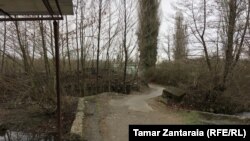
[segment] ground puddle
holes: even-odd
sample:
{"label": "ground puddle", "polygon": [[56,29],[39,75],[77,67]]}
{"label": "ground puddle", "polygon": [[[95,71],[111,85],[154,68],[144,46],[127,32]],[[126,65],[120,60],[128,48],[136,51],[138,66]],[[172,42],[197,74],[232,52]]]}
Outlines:
{"label": "ground puddle", "polygon": [[55,134],[46,134],[42,133],[40,134],[28,133],[12,131],[7,130],[5,131],[0,131],[0,141],[55,141]]}

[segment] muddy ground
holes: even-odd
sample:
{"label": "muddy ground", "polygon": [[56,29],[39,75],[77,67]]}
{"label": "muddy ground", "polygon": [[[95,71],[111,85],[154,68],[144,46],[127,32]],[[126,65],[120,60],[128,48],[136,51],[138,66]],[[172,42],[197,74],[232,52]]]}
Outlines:
{"label": "muddy ground", "polygon": [[[23,102],[18,102],[14,100],[12,100],[13,96],[13,95],[9,97],[5,96],[0,98],[0,125],[2,125],[2,130],[6,130],[25,133],[40,134],[48,134],[54,136],[56,136],[56,128],[57,124],[56,117],[56,113],[52,114],[48,114],[43,111],[38,105],[32,102],[27,103]],[[75,113],[76,111],[78,98],[70,97],[63,97],[63,101],[67,101],[67,104],[63,103],[62,116],[62,131],[65,138],[68,138],[68,133],[70,132],[71,126],[75,117]]]}

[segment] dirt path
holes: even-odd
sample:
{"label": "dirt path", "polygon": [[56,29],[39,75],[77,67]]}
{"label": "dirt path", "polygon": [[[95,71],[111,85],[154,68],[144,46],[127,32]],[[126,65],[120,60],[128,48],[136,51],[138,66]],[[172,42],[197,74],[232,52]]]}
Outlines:
{"label": "dirt path", "polygon": [[85,115],[84,136],[87,141],[128,141],[128,125],[133,124],[184,124],[189,123],[184,115],[184,114],[177,110],[172,109],[166,106],[162,103],[157,100],[157,97],[161,95],[163,87],[155,85],[150,85],[151,89],[144,93],[135,93],[131,95],[104,94],[98,96],[90,97],[86,98],[85,105]]}

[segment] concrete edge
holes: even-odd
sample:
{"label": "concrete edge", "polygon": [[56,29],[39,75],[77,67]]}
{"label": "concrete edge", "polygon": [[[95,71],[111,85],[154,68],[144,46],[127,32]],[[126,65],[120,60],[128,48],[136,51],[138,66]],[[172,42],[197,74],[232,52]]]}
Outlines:
{"label": "concrete edge", "polygon": [[75,118],[72,125],[70,133],[72,134],[79,135],[81,137],[83,137],[83,125],[84,115],[85,117],[84,112],[84,98],[79,98],[78,105]]}

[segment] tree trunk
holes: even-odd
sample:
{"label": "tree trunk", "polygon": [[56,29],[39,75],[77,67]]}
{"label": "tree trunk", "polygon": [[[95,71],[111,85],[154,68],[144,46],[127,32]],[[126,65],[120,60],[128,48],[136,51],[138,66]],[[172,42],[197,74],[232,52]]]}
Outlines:
{"label": "tree trunk", "polygon": [[107,51],[106,55],[107,59],[106,58],[107,62],[107,67],[108,71],[107,69],[108,73],[108,90],[110,93],[111,89],[111,78],[110,74],[111,76],[110,67],[110,56],[109,52],[111,45],[111,1],[109,1],[109,20],[108,27],[109,25],[108,32],[108,38],[109,38]]}
{"label": "tree trunk", "polygon": [[126,87],[127,83],[126,85],[127,73],[127,69],[128,57],[127,42],[127,15],[126,4],[126,0],[124,0],[124,37],[123,46],[125,58],[124,67],[123,82],[124,89],[124,93],[127,94],[127,89]]}
{"label": "tree trunk", "polygon": [[42,44],[43,52],[44,61],[45,69],[47,77],[49,76],[50,72],[50,67],[47,53],[47,49],[46,44],[45,35],[43,35],[47,33],[46,32],[44,28],[44,24],[43,21],[40,21],[39,23],[41,36],[42,40]]}
{"label": "tree trunk", "polygon": [[85,41],[85,36],[84,38],[85,30],[83,25],[84,17],[83,13],[83,8],[81,8],[81,16],[80,31],[80,35],[81,51],[81,73],[82,71],[81,75],[80,86],[81,84],[80,88],[81,86],[82,95],[80,96],[84,96],[85,94],[85,51],[84,47]]}
{"label": "tree trunk", "polygon": [[65,16],[66,22],[66,39],[67,49],[68,63],[69,67],[69,71],[72,71],[71,64],[71,59],[69,47],[69,36],[68,25],[68,21],[67,16]]}
{"label": "tree trunk", "polygon": [[168,55],[168,57],[169,63],[171,60],[171,51],[170,47],[171,49],[170,44],[170,36],[168,34],[168,53],[167,51]]}
{"label": "tree trunk", "polygon": [[50,28],[50,46],[52,54],[53,60],[54,65],[55,63],[55,56],[54,45],[54,41],[53,36],[54,38],[53,31],[52,22],[49,22]]}
{"label": "tree trunk", "polygon": [[[31,65],[34,66],[35,55],[36,43],[36,31],[35,29],[33,33],[33,39],[32,37],[33,41],[32,53],[31,60]],[[33,22],[34,26],[34,29],[36,28],[36,24],[34,23]]]}
{"label": "tree trunk", "polygon": [[[58,37],[61,42],[59,42],[59,48],[62,50],[58,52],[61,52],[62,63],[61,67],[62,65],[61,70],[63,72],[65,72],[67,68],[66,69],[67,65],[66,67],[66,62],[64,48],[64,34],[59,34],[59,37]],[[64,33],[64,25],[62,21],[61,23],[59,23],[61,31],[60,33]]]}
{"label": "tree trunk", "polygon": [[81,91],[80,80],[80,60],[79,49],[79,45],[78,40],[79,42],[78,35],[78,28],[79,30],[78,25],[78,10],[79,0],[77,0],[76,13],[75,12],[76,18],[75,22],[76,20],[76,40],[75,38],[76,43],[77,51],[76,49],[77,53],[77,61],[76,59],[77,63],[77,72],[76,70],[77,78],[77,86],[80,91],[80,95],[81,95]]}
{"label": "tree trunk", "polygon": [[99,63],[100,47],[100,43],[101,33],[102,13],[102,0],[99,0],[99,9],[98,24],[98,31],[97,46],[97,53],[96,68],[96,93],[99,93]]}
{"label": "tree trunk", "polygon": [[19,45],[22,53],[23,62],[24,66],[24,71],[25,73],[29,73],[30,72],[30,68],[28,60],[28,56],[24,45],[22,42],[22,40],[20,36],[21,36],[20,33],[18,22],[16,21],[15,23],[17,36]]}
{"label": "tree trunk", "polygon": [[229,3],[229,20],[227,32],[227,43],[225,55],[226,55],[224,70],[223,76],[223,80],[222,87],[224,88],[226,87],[226,83],[228,78],[228,76],[230,72],[233,61],[233,54],[234,40],[234,36],[236,23],[237,9],[236,0],[230,0]]}
{"label": "tree trunk", "polygon": [[1,69],[1,73],[5,72],[4,71],[4,67],[5,63],[4,65],[5,61],[5,57],[6,47],[6,35],[7,31],[6,26],[6,22],[4,22],[4,35],[3,48],[2,56]]}

